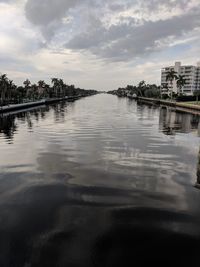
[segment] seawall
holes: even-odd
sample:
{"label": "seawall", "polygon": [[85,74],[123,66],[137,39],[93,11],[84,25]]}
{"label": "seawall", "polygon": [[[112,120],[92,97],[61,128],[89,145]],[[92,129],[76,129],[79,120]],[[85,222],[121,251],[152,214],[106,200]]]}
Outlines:
{"label": "seawall", "polygon": [[84,96],[68,96],[70,97],[59,98],[45,99],[37,101],[30,102],[19,104],[9,105],[0,107],[0,113],[10,112],[11,111],[20,110],[24,109],[38,106],[45,105],[58,102],[61,101],[73,101],[78,99]]}

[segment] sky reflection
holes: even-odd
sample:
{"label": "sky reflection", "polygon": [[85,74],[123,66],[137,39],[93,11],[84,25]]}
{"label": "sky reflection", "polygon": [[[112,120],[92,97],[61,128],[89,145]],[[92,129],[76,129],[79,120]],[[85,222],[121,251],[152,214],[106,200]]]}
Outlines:
{"label": "sky reflection", "polygon": [[[111,248],[104,250],[104,246],[111,246],[115,244],[112,253],[116,254],[120,247],[121,241],[121,251],[127,250],[127,244],[141,255],[137,248],[131,241],[132,237],[141,242],[139,237],[147,239],[156,235],[157,241],[161,242],[158,236],[168,237],[172,234],[177,235],[174,242],[181,245],[182,238],[192,246],[197,240],[193,240],[193,236],[200,236],[199,224],[200,220],[199,204],[200,198],[199,189],[193,186],[199,182],[199,161],[200,154],[199,125],[200,121],[198,116],[176,112],[170,109],[140,105],[133,101],[108,95],[98,95],[80,100],[74,103],[61,103],[24,112],[2,116],[0,120],[0,212],[0,250],[3,256],[0,260],[0,266],[13,266],[13,261],[18,266],[52,266],[56,262],[60,262],[60,267],[73,262],[73,266],[81,266],[82,260],[88,266],[92,266],[97,261],[97,266],[104,266],[106,254]],[[170,242],[165,245],[170,253],[174,253],[168,246]],[[191,253],[187,246],[188,258]],[[159,249],[156,242],[154,247]],[[119,235],[115,237],[117,231]]]}

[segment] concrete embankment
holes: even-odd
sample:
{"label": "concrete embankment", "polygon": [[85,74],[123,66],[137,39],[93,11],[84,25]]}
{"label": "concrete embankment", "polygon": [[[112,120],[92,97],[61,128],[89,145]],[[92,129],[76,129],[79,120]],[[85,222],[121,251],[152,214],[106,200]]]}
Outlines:
{"label": "concrete embankment", "polygon": [[165,100],[151,98],[139,97],[138,96],[137,100],[147,104],[153,104],[167,106],[173,107],[178,110],[192,113],[194,112],[200,114],[200,106],[198,105],[186,103],[181,103],[173,101],[169,101]]}
{"label": "concrete embankment", "polygon": [[45,99],[37,101],[24,103],[20,104],[9,105],[0,107],[0,113],[4,113],[17,110],[24,110],[24,109],[33,107],[45,105],[58,102],[61,101],[73,101],[78,99],[82,97],[83,96],[68,96],[70,97],[59,98]]}

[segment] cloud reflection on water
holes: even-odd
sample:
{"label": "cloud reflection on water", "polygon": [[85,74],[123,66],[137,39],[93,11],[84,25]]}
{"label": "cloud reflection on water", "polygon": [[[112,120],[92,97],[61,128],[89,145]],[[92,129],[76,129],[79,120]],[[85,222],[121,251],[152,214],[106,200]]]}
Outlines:
{"label": "cloud reflection on water", "polygon": [[200,236],[199,191],[193,187],[196,181],[196,172],[200,170],[196,166],[199,143],[197,131],[199,127],[199,117],[144,105],[138,105],[134,102],[105,95],[100,95],[69,104],[59,104],[1,118],[0,131],[0,165],[1,169],[0,178],[0,253],[0,266],[64,266],[122,266],[139,262],[159,264],[168,252],[168,259],[175,258],[179,264],[186,262],[192,266],[198,266],[194,253],[198,254]]}

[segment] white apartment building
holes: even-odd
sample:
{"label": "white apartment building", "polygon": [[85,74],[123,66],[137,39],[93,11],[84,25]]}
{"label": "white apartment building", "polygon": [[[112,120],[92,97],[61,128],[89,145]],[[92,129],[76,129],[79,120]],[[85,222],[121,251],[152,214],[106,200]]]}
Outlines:
{"label": "white apartment building", "polygon": [[171,92],[171,89],[174,93],[178,93],[178,89],[179,90],[177,87],[176,80],[173,81],[172,89],[170,81],[166,81],[166,77],[168,72],[172,69],[173,70],[178,74],[176,75],[181,75],[185,77],[186,82],[185,86],[181,89],[181,93],[185,94],[186,95],[193,95],[193,92],[196,90],[200,90],[200,62],[196,64],[198,65],[197,66],[189,65],[182,66],[181,63],[182,62],[176,62],[174,66],[172,66],[166,67],[161,70],[161,86],[163,89],[163,91],[165,91],[166,85]]}

